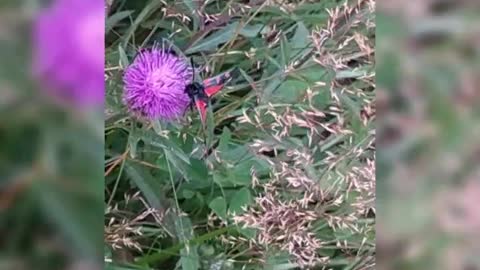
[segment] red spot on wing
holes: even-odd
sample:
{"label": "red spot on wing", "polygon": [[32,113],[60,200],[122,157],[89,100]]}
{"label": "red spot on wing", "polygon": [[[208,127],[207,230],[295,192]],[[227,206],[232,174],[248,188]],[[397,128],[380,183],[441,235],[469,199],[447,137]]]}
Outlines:
{"label": "red spot on wing", "polygon": [[207,104],[202,100],[196,99],[195,102],[195,104],[197,108],[200,115],[201,120],[203,125],[207,124],[206,123],[206,110]]}
{"label": "red spot on wing", "polygon": [[221,85],[216,85],[208,87],[205,90],[205,92],[208,97],[210,97],[214,95],[222,89],[224,85],[223,84]]}
{"label": "red spot on wing", "polygon": [[208,78],[210,79],[205,79],[203,82],[204,86],[208,87],[214,84],[215,84],[215,82],[214,78]]}
{"label": "red spot on wing", "polygon": [[218,75],[204,80],[203,82],[206,88],[216,85],[224,84],[229,80],[231,79],[231,75],[228,71]]}

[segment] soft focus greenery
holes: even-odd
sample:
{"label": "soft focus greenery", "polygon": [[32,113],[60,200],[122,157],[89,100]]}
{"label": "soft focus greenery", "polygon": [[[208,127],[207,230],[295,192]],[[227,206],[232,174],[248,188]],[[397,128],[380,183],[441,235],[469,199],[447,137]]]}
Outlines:
{"label": "soft focus greenery", "polygon": [[[325,259],[311,267],[320,269],[325,266],[331,269],[373,269],[375,241],[374,178],[374,153],[373,101],[374,97],[374,16],[370,1],[347,1],[348,10],[343,7],[344,1],[164,1],[131,1],[117,0],[110,6],[107,21],[106,55],[105,190],[105,253],[108,269],[297,269],[298,265],[294,255],[272,246],[251,244],[257,232],[252,228],[243,228],[232,220],[248,207],[259,207],[253,198],[264,195],[264,187],[273,178],[278,177],[280,185],[276,199],[286,201],[301,198],[307,194],[306,186],[320,192],[306,207],[318,217],[309,228],[321,245],[314,255]],[[168,38],[203,68],[202,76],[207,77],[235,67],[242,70],[213,101],[205,131],[197,114],[191,112],[179,123],[142,122],[131,117],[122,103],[122,72],[141,48],[161,39]],[[323,43],[318,46],[321,29],[330,31]],[[299,181],[299,187],[288,185],[287,181]],[[205,14],[214,15],[209,23]],[[281,175],[281,164],[288,164]],[[368,200],[353,204],[365,196]],[[258,177],[258,185],[251,185]],[[337,224],[352,226],[341,228]]]}
{"label": "soft focus greenery", "polygon": [[102,112],[85,111],[80,108],[67,108],[51,102],[51,97],[44,92],[39,82],[31,78],[31,59],[30,28],[36,8],[40,7],[40,2],[32,1],[1,1],[0,6],[0,179],[0,269],[73,269],[77,267],[86,267],[91,270],[100,265],[103,242],[102,224],[103,176],[102,163],[103,159]]}
{"label": "soft focus greenery", "polygon": [[378,128],[377,178],[378,188],[377,193],[378,221],[377,229],[379,269],[478,269],[480,265],[478,254],[479,246],[480,217],[478,207],[480,201],[479,168],[479,105],[480,98],[479,79],[480,56],[478,32],[480,6],[478,1],[415,1],[415,5],[402,1],[379,1],[379,11],[377,15],[377,81],[379,89],[377,96],[377,107],[379,111]]}

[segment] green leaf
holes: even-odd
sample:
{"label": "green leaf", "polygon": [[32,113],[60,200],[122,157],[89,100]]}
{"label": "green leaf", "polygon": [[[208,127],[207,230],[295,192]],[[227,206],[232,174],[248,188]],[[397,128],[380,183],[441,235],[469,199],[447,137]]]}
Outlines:
{"label": "green leaf", "polygon": [[280,85],[283,81],[283,79],[281,79],[276,76],[274,76],[276,77],[268,81],[268,84],[263,88],[263,92],[261,94],[261,98],[262,104],[266,104],[270,102],[272,98],[273,93]]}
{"label": "green leaf", "polygon": [[244,236],[248,238],[246,239],[255,239],[257,233],[256,229],[252,228],[251,228],[245,227],[247,228],[238,228],[238,232],[242,234]]}
{"label": "green leaf", "polygon": [[252,157],[252,156],[248,151],[248,147],[244,145],[240,145],[233,148],[227,149],[222,149],[225,150],[218,154],[222,160],[232,163],[236,163],[248,157]]}
{"label": "green leaf", "polygon": [[336,75],[336,79],[340,80],[341,79],[360,78],[358,77],[366,76],[371,68],[370,66],[365,66],[365,67],[354,69],[348,70],[344,70],[338,71]]}
{"label": "green leaf", "polygon": [[132,10],[124,10],[126,11],[121,11],[116,13],[109,17],[108,18],[106,21],[105,28],[105,33],[107,33],[111,31],[111,29],[117,25],[117,23],[126,18],[130,16],[133,12]]}
{"label": "green leaf", "polygon": [[282,34],[280,41],[280,48],[281,52],[280,56],[281,56],[280,60],[280,64],[283,66],[285,66],[289,63],[290,59],[290,55],[291,51],[290,44],[284,34]]}
{"label": "green leaf", "polygon": [[179,239],[181,243],[184,243],[190,240],[194,237],[194,234],[191,220],[186,216],[177,216],[175,219],[175,231],[177,238],[178,239]]}
{"label": "green leaf", "polygon": [[250,85],[255,91],[255,83],[253,78],[246,73],[243,69],[239,68],[238,69],[240,73]]}
{"label": "green leaf", "polygon": [[170,152],[166,151],[164,156],[159,156],[155,163],[163,170],[168,172],[168,166],[166,162],[170,162],[173,166],[170,168],[175,175],[181,174],[188,182],[190,188],[196,189],[197,188],[202,188],[209,185],[210,179],[208,173],[208,169],[204,161],[191,157],[188,164],[179,159],[178,156],[174,155]]}
{"label": "green leaf", "polygon": [[200,268],[200,259],[196,246],[197,245],[193,246],[193,245],[188,248],[185,248],[180,251],[180,255],[181,257],[180,262],[183,270],[196,270]]}
{"label": "green leaf", "polygon": [[252,38],[256,37],[264,26],[264,24],[257,24],[253,25],[246,25],[241,29],[239,33],[243,36],[245,37]]}
{"label": "green leaf", "polygon": [[187,172],[189,176],[189,178],[193,181],[198,181],[205,182],[208,178],[208,169],[206,165],[203,160],[196,159],[191,157],[190,162],[190,166],[187,166]]}
{"label": "green leaf", "polygon": [[298,49],[296,50],[301,49],[307,47],[310,42],[309,35],[309,31],[306,27],[303,22],[297,22],[297,28],[295,33],[292,39],[292,48],[293,50]]}
{"label": "green leaf", "polygon": [[307,87],[308,89],[308,84],[305,82],[297,80],[287,80],[283,82],[273,94],[272,98],[272,102],[293,103],[298,103],[305,94]]}
{"label": "green leaf", "polygon": [[193,18],[193,29],[198,31],[199,21],[198,13],[195,11],[198,10],[198,6],[195,4],[194,0],[183,0],[183,2],[187,7],[189,11],[189,15]]}
{"label": "green leaf", "polygon": [[215,253],[215,247],[211,245],[207,244],[203,244],[199,246],[199,253],[205,256],[213,256]]}
{"label": "green leaf", "polygon": [[193,191],[186,189],[182,191],[183,198],[188,199],[190,199],[194,197],[195,195],[195,193]]}
{"label": "green leaf", "polygon": [[300,77],[307,82],[311,84],[313,84],[320,81],[324,83],[325,83],[325,87],[318,89],[321,90],[327,90],[329,89],[331,80],[334,78],[335,74],[332,70],[329,70],[316,64],[311,65],[313,66],[306,67],[297,72],[294,74]]}
{"label": "green leaf", "polygon": [[296,263],[285,263],[281,264],[278,264],[272,267],[272,270],[285,270],[298,269],[299,265]]}
{"label": "green leaf", "polygon": [[340,99],[342,102],[342,103],[346,104],[349,109],[353,112],[357,119],[357,120],[361,120],[360,109],[361,111],[360,104],[361,104],[360,102],[356,102],[350,98],[347,94],[342,94],[341,96],[340,94]]}
{"label": "green leaf", "polygon": [[224,127],[223,130],[222,134],[219,141],[218,151],[221,152],[225,151],[228,149],[228,145],[230,142],[231,138],[231,134],[230,130],[226,127]]}
{"label": "green leaf", "polygon": [[228,175],[226,175],[226,173],[216,171],[214,172],[213,173],[213,181],[218,185],[221,187],[227,187],[232,185],[232,184],[229,179]]}
{"label": "green leaf", "polygon": [[248,163],[244,162],[235,166],[234,168],[228,171],[228,181],[236,185],[246,186],[250,185],[251,181],[250,168],[251,170],[252,164],[253,163]]}
{"label": "green leaf", "polygon": [[158,209],[166,209],[164,196],[161,191],[162,187],[159,182],[155,180],[149,172],[144,168],[137,164],[130,161],[127,161],[125,164],[126,173],[129,177],[135,184],[140,190],[147,200],[151,207]]}
{"label": "green leaf", "polygon": [[190,159],[188,155],[184,153],[184,152],[181,147],[174,143],[174,141],[170,139],[168,139],[153,132],[143,132],[140,136],[144,142],[150,144],[150,145],[162,148],[167,151],[179,158],[182,161],[188,164],[190,164]]}
{"label": "green leaf", "polygon": [[129,61],[126,53],[122,46],[123,45],[119,45],[118,47],[119,55],[119,64],[121,68],[122,69],[123,69],[129,66]]}
{"label": "green leaf", "polygon": [[229,212],[231,213],[240,214],[244,212],[245,211],[241,208],[249,205],[252,201],[252,197],[249,189],[245,187],[236,192],[232,197],[230,201],[229,208]]}
{"label": "green leaf", "polygon": [[204,51],[211,51],[217,49],[218,46],[231,40],[236,35],[237,31],[239,35],[252,38],[258,35],[263,25],[258,24],[250,26],[244,26],[239,29],[239,21],[234,21],[236,22],[231,23],[224,27],[220,30],[212,34],[206,38],[198,42],[186,50],[186,54],[191,54]]}
{"label": "green leaf", "polygon": [[217,49],[219,45],[228,41],[234,36],[236,29],[238,25],[238,21],[234,23],[230,24],[218,31],[212,34],[208,37],[202,40],[193,46],[187,49],[186,52],[187,54],[191,54],[203,51],[209,51]]}
{"label": "green leaf", "polygon": [[[284,268],[285,266],[289,266],[288,267],[284,269],[294,269],[293,264],[289,263],[289,256],[288,252],[284,251],[279,252],[275,250],[272,250],[266,253],[266,261],[265,265],[264,270],[276,270]],[[298,265],[295,264],[295,265],[298,269]]]}
{"label": "green leaf", "polygon": [[[180,262],[182,269],[187,270],[194,270],[199,269],[200,263],[197,249],[197,245],[191,244],[187,244],[180,252],[181,257]],[[194,238],[194,233],[192,223],[190,219],[185,216],[177,217],[175,221],[176,229],[176,234],[181,243],[186,243]]]}
{"label": "green leaf", "polygon": [[222,197],[217,197],[209,203],[209,207],[220,217],[224,219],[226,219],[226,210],[227,208],[225,199]]}

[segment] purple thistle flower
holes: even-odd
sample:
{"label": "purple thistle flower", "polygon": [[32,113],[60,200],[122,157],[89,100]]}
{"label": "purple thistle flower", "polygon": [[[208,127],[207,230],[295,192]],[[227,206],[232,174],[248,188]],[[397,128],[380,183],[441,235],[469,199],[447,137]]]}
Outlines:
{"label": "purple thistle flower", "polygon": [[190,98],[185,92],[185,88],[187,84],[191,83],[193,71],[185,59],[174,54],[156,45],[153,48],[144,50],[136,57],[134,61],[126,70],[123,78],[124,82],[124,102],[132,113],[138,116],[152,120],[159,119],[169,121],[176,119],[184,114],[190,102]]}
{"label": "purple thistle flower", "polygon": [[41,79],[42,85],[47,90],[50,97],[79,106],[102,106],[104,101],[104,28],[105,12],[104,1],[94,0],[54,0],[48,8],[41,10],[33,25],[33,71],[36,77]]}

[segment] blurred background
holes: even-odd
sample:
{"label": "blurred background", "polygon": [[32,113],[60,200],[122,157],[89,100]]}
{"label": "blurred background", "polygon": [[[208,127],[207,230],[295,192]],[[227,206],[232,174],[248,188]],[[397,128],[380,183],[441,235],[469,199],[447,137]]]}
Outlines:
{"label": "blurred background", "polygon": [[480,169],[478,165],[480,160],[480,106],[480,0],[420,0],[416,1],[380,0],[377,6],[377,107],[380,116],[377,121],[377,214],[377,269],[480,269]]}
{"label": "blurred background", "polygon": [[54,0],[50,1],[32,0],[1,0],[0,5],[0,269],[103,269],[103,198],[103,70],[104,2],[96,0]]}
{"label": "blurred background", "polygon": [[[377,6],[377,107],[378,111],[377,196],[377,221],[378,269],[480,269],[480,209],[480,170],[477,165],[480,159],[480,106],[480,2],[476,0],[419,0],[415,1],[381,0]],[[103,61],[103,51],[91,44],[103,44],[103,20],[104,2],[83,0],[79,8],[79,1],[3,0],[0,4],[0,269],[101,269],[103,242],[103,89],[97,82],[104,74],[92,67]]]}

